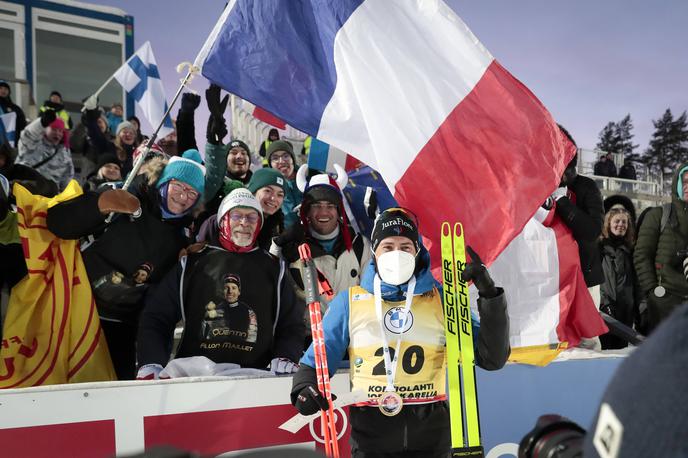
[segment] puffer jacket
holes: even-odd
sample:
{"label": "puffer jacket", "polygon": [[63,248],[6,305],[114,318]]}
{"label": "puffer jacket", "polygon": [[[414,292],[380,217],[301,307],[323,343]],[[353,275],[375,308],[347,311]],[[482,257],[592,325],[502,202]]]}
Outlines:
{"label": "puffer jacket", "polygon": [[23,164],[32,168],[40,173],[45,177],[50,179],[55,182],[60,190],[64,189],[68,183],[74,176],[74,166],[69,148],[65,146],[64,140],[56,145],[49,143],[46,139],[44,134],[45,130],[41,124],[39,117],[28,125],[22,132],[18,149],[19,153],[16,160],[16,164]]}
{"label": "puffer jacket", "polygon": [[[688,170],[688,163],[684,163],[677,170],[673,177],[671,191],[671,217],[662,232],[661,225],[663,207],[654,207],[647,212],[640,227],[634,254],[634,264],[642,292],[650,301],[649,305],[660,302],[666,305],[658,318],[663,318],[678,304],[688,299],[688,281],[683,273],[683,261],[686,257],[685,251],[688,247],[688,203],[684,201],[679,193],[679,178],[682,171]],[[661,284],[666,290],[666,295],[662,298],[657,298],[654,293],[654,289]]]}

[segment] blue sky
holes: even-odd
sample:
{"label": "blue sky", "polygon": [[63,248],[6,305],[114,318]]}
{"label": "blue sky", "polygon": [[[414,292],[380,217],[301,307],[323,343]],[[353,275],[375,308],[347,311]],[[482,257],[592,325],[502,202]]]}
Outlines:
{"label": "blue sky", "polygon": [[[478,38],[503,65],[535,93],[557,120],[568,128],[581,147],[592,148],[597,141],[597,135],[607,122],[619,120],[630,112],[635,125],[634,131],[641,150],[645,149],[653,130],[652,119],[658,119],[667,107],[677,114],[688,108],[688,2],[680,0],[653,2],[634,0],[582,0],[571,2],[544,0],[446,0]],[[193,60],[224,6],[224,1],[197,0],[183,1],[98,0],[91,3],[115,6],[134,16],[136,48],[148,40],[152,45],[169,99],[177,89],[180,76],[174,69],[179,62]],[[200,75],[190,86],[201,94],[208,84]],[[204,124],[206,116],[202,110],[197,118]],[[205,131],[205,125],[198,127],[198,132]]]}

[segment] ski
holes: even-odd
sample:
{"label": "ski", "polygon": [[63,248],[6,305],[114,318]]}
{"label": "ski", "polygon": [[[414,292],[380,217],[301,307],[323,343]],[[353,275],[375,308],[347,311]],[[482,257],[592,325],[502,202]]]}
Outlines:
{"label": "ski", "polygon": [[448,389],[451,429],[452,457],[484,457],[484,451],[481,443],[476,381],[475,380],[474,353],[470,307],[467,285],[462,279],[462,275],[466,261],[463,227],[461,223],[454,224],[453,232],[450,223],[446,222],[442,224],[441,237],[442,269],[445,329],[448,376]]}

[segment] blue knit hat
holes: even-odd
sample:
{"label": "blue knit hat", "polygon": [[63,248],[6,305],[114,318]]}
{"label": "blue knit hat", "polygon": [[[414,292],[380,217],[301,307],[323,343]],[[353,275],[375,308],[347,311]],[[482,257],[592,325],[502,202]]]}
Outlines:
{"label": "blue knit hat", "polygon": [[173,179],[183,182],[192,187],[201,194],[204,192],[205,178],[206,169],[202,164],[202,159],[199,152],[195,149],[188,149],[181,157],[177,156],[172,157],[164,169],[156,185],[159,188],[166,183]]}

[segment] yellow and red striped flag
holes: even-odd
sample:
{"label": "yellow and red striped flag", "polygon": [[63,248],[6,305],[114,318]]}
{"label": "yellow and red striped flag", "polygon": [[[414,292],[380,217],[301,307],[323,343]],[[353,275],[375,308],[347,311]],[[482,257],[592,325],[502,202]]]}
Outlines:
{"label": "yellow and red striped flag", "polygon": [[72,181],[62,193],[52,198],[34,195],[18,184],[14,184],[13,190],[17,203],[18,229],[29,274],[12,289],[0,347],[0,389],[54,384],[117,380],[102,331],[91,289],[77,241],[59,239],[46,228],[47,208],[82,194],[82,190],[76,181]]}

